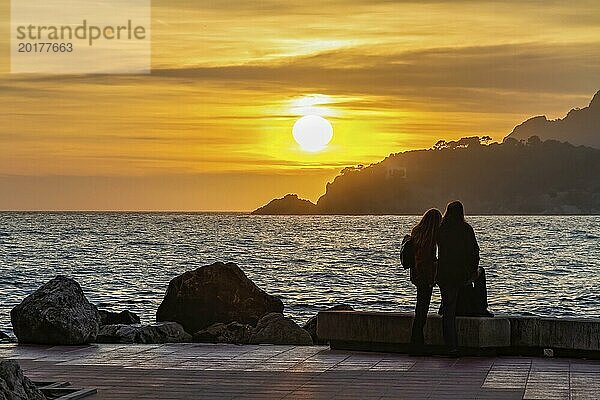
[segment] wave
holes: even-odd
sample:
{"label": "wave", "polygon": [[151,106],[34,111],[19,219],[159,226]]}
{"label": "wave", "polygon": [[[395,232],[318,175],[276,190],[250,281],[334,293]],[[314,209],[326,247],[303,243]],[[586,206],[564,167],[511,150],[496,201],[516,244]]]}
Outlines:
{"label": "wave", "polygon": [[142,241],[130,241],[126,243],[126,245],[131,246],[152,246],[161,247],[168,246],[168,244],[164,242],[143,241]]}

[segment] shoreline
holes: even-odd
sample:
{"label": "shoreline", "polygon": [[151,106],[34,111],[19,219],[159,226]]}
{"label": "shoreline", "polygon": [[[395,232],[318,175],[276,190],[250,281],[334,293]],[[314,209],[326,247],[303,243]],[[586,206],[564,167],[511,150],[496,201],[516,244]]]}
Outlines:
{"label": "shoreline", "polygon": [[[495,313],[494,318],[510,319],[527,318],[550,319],[561,321],[572,321],[591,322],[600,324],[600,316],[596,317],[574,316],[555,316],[531,314],[511,314]],[[395,310],[393,311],[384,311],[375,309],[367,310],[354,310],[358,312],[370,313],[395,314],[412,313],[412,311]],[[15,338],[12,326],[0,326],[0,333],[4,332]],[[310,318],[303,320],[299,320],[293,316],[289,316],[289,312],[287,315],[297,323],[300,325],[304,325]],[[157,321],[152,320],[142,319],[141,323],[136,325],[149,325]],[[428,317],[434,317],[438,315],[436,311],[428,313]]]}
{"label": "shoreline", "polygon": [[[459,336],[459,345],[465,353],[472,355],[525,356],[568,357],[600,359],[600,342],[593,340],[600,336],[600,318],[555,318],[506,315],[500,314],[493,317],[457,317]],[[399,353],[409,353],[410,330],[414,313],[362,311],[353,310],[339,311],[324,310],[317,314],[316,326],[318,337],[323,340],[333,349]],[[425,329],[426,347],[430,348],[430,355],[442,354],[441,317],[436,314],[429,313]],[[210,345],[211,341],[198,341],[189,336],[189,340],[174,342],[151,342],[146,345],[177,344],[186,345]],[[0,341],[0,345],[31,346],[27,343],[18,343],[11,329],[0,332],[10,332],[11,341]],[[88,345],[99,346],[106,345],[111,343],[93,341]],[[127,346],[145,345],[144,343],[112,343]],[[133,327],[149,326],[143,323],[127,324]],[[251,346],[251,343],[237,343],[238,346]],[[70,348],[64,345],[56,347]],[[260,345],[277,345],[264,343]]]}

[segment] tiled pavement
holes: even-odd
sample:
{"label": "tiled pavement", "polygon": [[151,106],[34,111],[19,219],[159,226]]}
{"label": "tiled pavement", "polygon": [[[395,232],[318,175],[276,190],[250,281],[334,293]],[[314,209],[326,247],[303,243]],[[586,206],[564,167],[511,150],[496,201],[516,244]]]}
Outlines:
{"label": "tiled pavement", "polygon": [[110,345],[63,347],[0,345],[0,358],[17,359],[30,378],[48,381],[68,381],[77,386],[98,388],[98,394],[89,399],[368,399],[583,399],[600,400],[600,361],[573,359],[551,359],[520,357],[458,358],[411,357],[399,354],[334,351],[322,346],[298,347],[294,346],[171,344],[167,345]]}

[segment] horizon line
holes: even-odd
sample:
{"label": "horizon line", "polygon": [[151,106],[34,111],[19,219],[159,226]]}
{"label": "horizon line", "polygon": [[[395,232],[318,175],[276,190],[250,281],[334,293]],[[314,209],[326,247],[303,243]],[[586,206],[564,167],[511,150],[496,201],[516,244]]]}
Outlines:
{"label": "horizon line", "polygon": [[[386,214],[373,213],[355,214],[341,214],[337,213],[329,214],[321,214],[317,213],[311,214],[251,214],[255,210],[247,211],[202,210],[106,210],[0,210],[0,213],[63,213],[67,214],[84,213],[89,213],[106,214],[111,213],[134,214],[234,214],[251,215],[260,217],[279,216],[422,216],[423,213],[409,214],[411,213],[399,214],[390,213]],[[518,217],[541,216],[572,217],[576,216],[589,217],[600,216],[600,213],[596,214],[570,214],[566,213],[562,214],[558,214],[554,213],[550,214],[520,214],[498,213],[490,213],[488,214],[467,214],[466,217],[496,216],[497,217]]]}

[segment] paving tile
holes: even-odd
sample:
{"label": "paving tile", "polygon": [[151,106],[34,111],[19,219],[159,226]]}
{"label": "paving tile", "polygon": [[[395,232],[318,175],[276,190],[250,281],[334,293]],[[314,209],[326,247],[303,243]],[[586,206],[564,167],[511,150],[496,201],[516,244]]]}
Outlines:
{"label": "paving tile", "polygon": [[395,354],[341,351],[332,351],[323,346],[269,346],[259,345],[241,346],[217,344],[171,344],[167,345],[101,345],[65,347],[0,345],[0,357],[17,359],[30,378],[47,380],[68,380],[77,386],[98,388],[99,394],[89,399],[235,399],[478,399],[543,399],[598,400],[600,391],[600,361],[519,357],[468,357],[456,359],[429,357],[411,357]]}
{"label": "paving tile", "polygon": [[569,372],[549,371],[534,371],[532,370],[529,375],[526,386],[524,395],[524,399],[539,400],[563,399],[568,400],[570,396]]}
{"label": "paving tile", "polygon": [[530,364],[518,364],[494,363],[490,369],[482,386],[485,389],[525,389],[530,371]]}
{"label": "paving tile", "polygon": [[369,369],[372,371],[383,372],[390,372],[388,371],[394,372],[407,371],[411,369],[415,365],[415,361],[401,359],[397,360],[393,359],[383,359]]}

